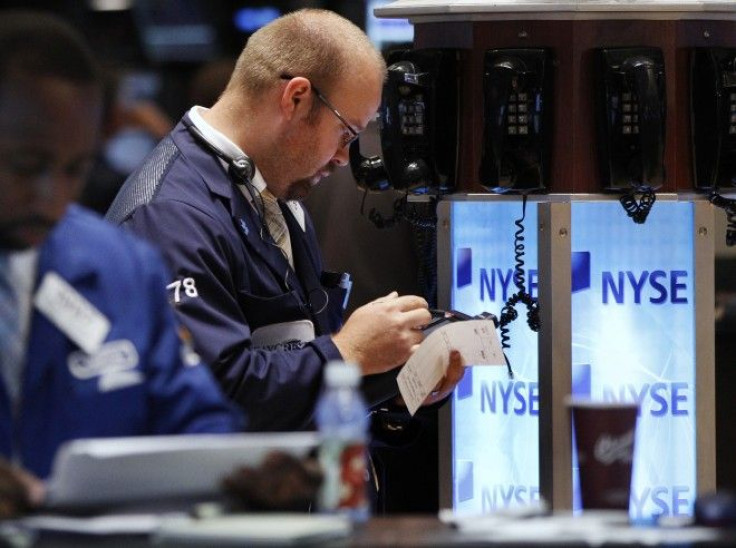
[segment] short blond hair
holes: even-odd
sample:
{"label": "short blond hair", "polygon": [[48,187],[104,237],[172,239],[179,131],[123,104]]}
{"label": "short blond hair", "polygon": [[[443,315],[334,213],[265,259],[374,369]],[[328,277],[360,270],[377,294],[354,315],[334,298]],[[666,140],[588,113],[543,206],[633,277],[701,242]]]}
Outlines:
{"label": "short blond hair", "polygon": [[356,66],[371,66],[385,78],[386,66],[383,58],[362,30],[351,22],[332,11],[316,9],[302,9],[282,16],[257,31],[250,37],[237,62],[226,91],[243,91],[252,97],[276,84],[282,75],[306,77],[323,92],[329,93],[335,83],[347,77],[350,70]]}

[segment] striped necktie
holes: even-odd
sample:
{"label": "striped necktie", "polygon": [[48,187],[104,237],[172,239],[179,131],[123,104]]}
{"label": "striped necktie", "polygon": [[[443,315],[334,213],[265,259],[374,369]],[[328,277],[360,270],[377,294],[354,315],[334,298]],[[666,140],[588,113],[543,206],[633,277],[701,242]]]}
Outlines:
{"label": "striped necktie", "polygon": [[293,267],[293,261],[291,244],[288,227],[282,211],[276,198],[267,188],[260,192],[263,202],[265,219],[268,230],[275,244],[279,247],[291,266]]}
{"label": "striped necktie", "polygon": [[18,400],[20,389],[20,382],[24,360],[24,346],[21,335],[20,317],[18,307],[18,297],[10,278],[9,260],[7,256],[0,256],[0,364],[3,378],[12,403]]}

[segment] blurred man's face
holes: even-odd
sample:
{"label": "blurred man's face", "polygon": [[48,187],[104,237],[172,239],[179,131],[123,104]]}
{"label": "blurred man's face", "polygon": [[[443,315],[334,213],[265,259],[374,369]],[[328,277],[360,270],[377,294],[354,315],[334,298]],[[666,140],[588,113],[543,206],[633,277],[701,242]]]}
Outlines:
{"label": "blurred man's face", "polygon": [[97,142],[102,102],[100,90],[94,86],[81,86],[57,78],[14,75],[0,83],[0,249],[19,250],[39,245],[63,215],[69,203],[77,198],[91,165]]}

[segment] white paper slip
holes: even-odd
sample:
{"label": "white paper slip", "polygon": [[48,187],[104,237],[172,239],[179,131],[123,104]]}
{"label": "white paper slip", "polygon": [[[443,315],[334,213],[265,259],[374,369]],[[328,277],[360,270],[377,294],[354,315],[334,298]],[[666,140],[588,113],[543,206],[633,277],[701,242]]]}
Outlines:
{"label": "white paper slip", "polygon": [[398,375],[397,380],[400,392],[409,411],[412,416],[443,377],[448,366],[450,351],[454,349],[460,351],[466,365],[505,365],[505,360],[493,320],[468,320],[450,323],[432,332],[422,343],[407,362]]}
{"label": "white paper slip", "polygon": [[94,354],[101,346],[112,327],[107,317],[73,287],[60,276],[54,272],[48,272],[44,277],[34,298],[34,303],[37,309],[42,313],[61,331],[82,349],[89,354]]}

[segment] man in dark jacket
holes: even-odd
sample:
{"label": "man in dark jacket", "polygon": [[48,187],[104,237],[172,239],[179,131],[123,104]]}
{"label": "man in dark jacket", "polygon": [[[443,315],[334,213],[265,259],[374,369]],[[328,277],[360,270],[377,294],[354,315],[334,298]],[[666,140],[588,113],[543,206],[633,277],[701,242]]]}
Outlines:
{"label": "man in dark jacket", "polygon": [[[424,337],[420,328],[431,320],[424,298],[392,292],[356,310],[342,326],[346,278],[324,271],[312,222],[299,202],[325,175],[348,162],[348,146],[377,113],[386,68],[382,57],[359,28],[331,11],[301,10],[279,18],[252,35],[239,58],[227,88],[212,108],[194,107],[125,184],[106,216],[159,245],[174,275],[169,287],[170,300],[194,339],[195,348],[210,365],[228,396],[245,408],[251,428],[261,430],[291,430],[310,428],[324,366],[330,359],[357,362],[364,375],[364,388],[372,404],[396,395],[395,374]],[[428,401],[445,399],[462,375],[462,357],[454,354],[446,377]]]}

